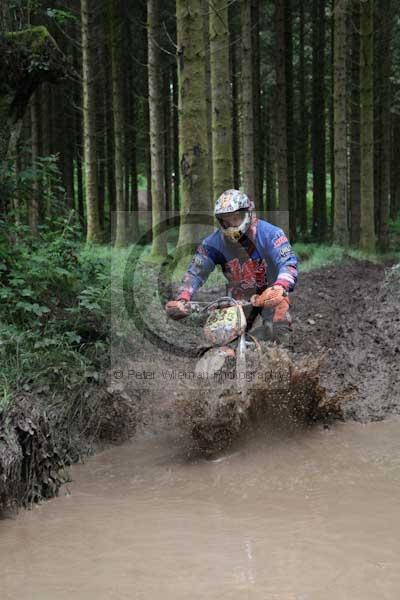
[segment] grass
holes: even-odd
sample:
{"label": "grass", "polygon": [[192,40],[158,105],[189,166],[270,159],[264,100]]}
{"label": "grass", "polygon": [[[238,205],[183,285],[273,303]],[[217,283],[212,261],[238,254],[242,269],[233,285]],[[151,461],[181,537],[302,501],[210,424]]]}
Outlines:
{"label": "grass", "polygon": [[340,246],[332,244],[333,245],[302,243],[295,243],[294,249],[299,259],[300,268],[301,272],[308,272],[329,265],[339,264],[348,258],[361,261],[368,261],[376,264],[377,263],[391,261],[400,262],[400,251],[391,251],[383,254],[379,253],[373,254],[369,254],[353,248],[344,248]]}
{"label": "grass", "polygon": [[376,256],[367,255],[358,250],[348,249],[335,245],[323,245],[298,243],[294,245],[294,249],[299,259],[301,272],[307,272],[324,267],[324,266],[337,264],[344,261],[348,257],[358,260],[368,260],[372,262],[379,262]]}

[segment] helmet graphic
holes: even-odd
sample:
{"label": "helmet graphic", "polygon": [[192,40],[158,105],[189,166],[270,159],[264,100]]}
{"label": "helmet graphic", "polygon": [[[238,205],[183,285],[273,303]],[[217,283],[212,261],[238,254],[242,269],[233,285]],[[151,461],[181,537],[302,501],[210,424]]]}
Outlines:
{"label": "helmet graphic", "polygon": [[254,204],[245,193],[235,189],[231,189],[224,192],[218,199],[215,206],[214,214],[218,221],[222,232],[227,238],[233,241],[238,241],[246,232],[250,226],[251,222],[252,212],[254,209]]}

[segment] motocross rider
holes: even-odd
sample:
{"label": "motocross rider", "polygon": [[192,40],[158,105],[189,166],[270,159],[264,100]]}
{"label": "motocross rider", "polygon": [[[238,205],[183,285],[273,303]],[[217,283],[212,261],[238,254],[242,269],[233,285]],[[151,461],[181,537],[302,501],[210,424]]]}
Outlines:
{"label": "motocross rider", "polygon": [[199,245],[183,279],[176,299],[166,303],[166,312],[172,319],[180,319],[188,315],[190,310],[186,303],[190,301],[193,295],[203,284],[216,265],[220,265],[228,283],[227,294],[238,300],[250,300],[252,307],[247,315],[248,328],[252,326],[256,316],[260,313],[263,324],[252,331],[257,338],[264,341],[271,340],[279,342],[287,341],[291,328],[291,317],[289,311],[289,293],[294,289],[297,279],[297,258],[283,230],[255,216],[253,203],[246,194],[238,190],[231,189],[224,192],[217,200],[214,213],[220,227]]}

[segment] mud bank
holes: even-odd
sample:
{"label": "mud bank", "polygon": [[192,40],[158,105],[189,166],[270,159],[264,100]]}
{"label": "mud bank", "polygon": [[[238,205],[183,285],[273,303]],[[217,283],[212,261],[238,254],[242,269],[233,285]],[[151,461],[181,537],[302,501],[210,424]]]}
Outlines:
{"label": "mud bank", "polygon": [[381,420],[388,416],[400,413],[400,266],[385,266],[368,262],[349,260],[339,266],[325,268],[301,275],[299,286],[293,297],[293,311],[294,321],[293,348],[295,358],[307,354],[320,357],[321,384],[326,388],[328,394],[343,394],[345,400],[342,404],[343,418],[361,421]]}
{"label": "mud bank", "polygon": [[67,481],[69,476],[66,467],[77,462],[84,456],[93,452],[96,447],[112,442],[126,441],[134,432],[136,424],[136,399],[109,392],[105,386],[88,386],[86,390],[79,389],[67,397],[63,395],[49,400],[47,390],[45,395],[38,390],[21,394],[14,398],[11,406],[0,413],[0,516],[14,510],[20,506],[28,506],[35,502],[57,495],[61,485]]}

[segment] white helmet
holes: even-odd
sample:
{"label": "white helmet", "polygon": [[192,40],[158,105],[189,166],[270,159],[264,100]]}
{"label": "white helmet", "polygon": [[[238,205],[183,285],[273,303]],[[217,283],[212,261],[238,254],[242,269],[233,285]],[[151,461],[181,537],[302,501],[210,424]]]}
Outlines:
{"label": "white helmet", "polygon": [[[247,195],[239,190],[231,189],[224,192],[218,199],[215,206],[214,213],[219,222],[222,233],[229,239],[233,241],[237,241],[246,233],[249,228],[251,223],[252,213],[254,209],[254,204]],[[242,221],[239,225],[233,226],[226,226],[223,221],[223,217],[239,211],[244,214]]]}

